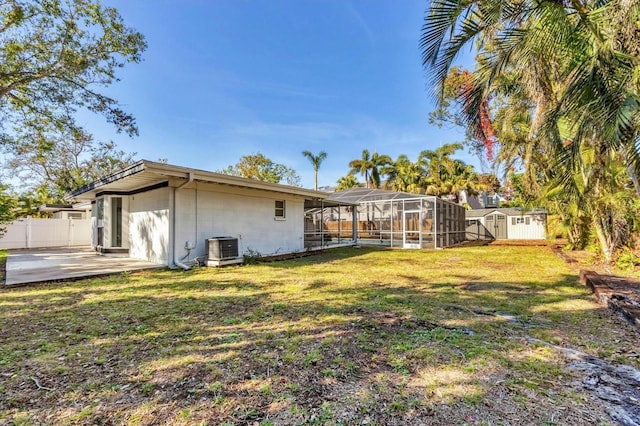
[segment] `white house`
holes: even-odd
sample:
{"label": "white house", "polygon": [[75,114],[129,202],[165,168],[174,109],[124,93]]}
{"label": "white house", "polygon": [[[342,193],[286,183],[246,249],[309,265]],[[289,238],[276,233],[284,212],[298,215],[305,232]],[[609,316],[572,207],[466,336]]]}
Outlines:
{"label": "white house", "polygon": [[477,195],[468,195],[466,190],[460,191],[460,204],[462,205],[466,204],[472,209],[481,209],[498,208],[500,203],[500,196],[497,194],[490,195],[483,191],[479,191]]}
{"label": "white house", "polygon": [[197,257],[202,258],[207,256],[207,240],[216,237],[231,237],[237,240],[239,255],[250,253],[265,256],[305,251],[304,230],[305,208],[322,205],[333,205],[325,199],[331,194],[296,187],[269,183],[184,167],[142,160],[124,170],[109,175],[73,192],[69,197],[75,201],[90,201],[92,205],[93,232],[92,245],[100,252],[125,252],[131,257],[168,265],[183,265]]}
{"label": "white house", "polygon": [[540,209],[528,210],[524,210],[517,208],[488,208],[486,209],[477,209],[467,210],[465,214],[466,235],[467,240],[488,239],[535,240],[541,240],[546,238],[546,220],[547,216],[545,211]]}

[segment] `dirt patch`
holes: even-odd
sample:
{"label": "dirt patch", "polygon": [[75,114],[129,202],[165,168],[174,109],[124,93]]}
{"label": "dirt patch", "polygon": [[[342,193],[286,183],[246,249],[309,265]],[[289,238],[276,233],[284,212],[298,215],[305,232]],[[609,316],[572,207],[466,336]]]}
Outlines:
{"label": "dirt patch", "polygon": [[623,425],[634,426],[640,425],[640,370],[627,365],[615,366],[599,358],[577,350],[561,347],[536,339],[528,339],[533,343],[543,344],[557,350],[570,360],[568,365],[570,369],[574,370],[584,375],[582,379],[576,386],[593,392],[598,399],[602,400],[610,417],[619,424]]}
{"label": "dirt patch", "polygon": [[578,260],[573,257],[574,256],[569,255],[567,251],[563,250],[561,246],[557,245],[553,245],[555,246],[552,246],[552,251],[559,257],[567,263],[570,264],[575,264],[579,263]]}

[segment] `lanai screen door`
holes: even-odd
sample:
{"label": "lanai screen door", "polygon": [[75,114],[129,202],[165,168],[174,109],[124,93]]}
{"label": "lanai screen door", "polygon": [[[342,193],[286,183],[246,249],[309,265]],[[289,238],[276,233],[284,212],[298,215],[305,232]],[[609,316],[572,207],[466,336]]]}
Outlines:
{"label": "lanai screen door", "polygon": [[421,215],[421,210],[415,211],[404,211],[404,218],[403,248],[421,248],[422,238]]}

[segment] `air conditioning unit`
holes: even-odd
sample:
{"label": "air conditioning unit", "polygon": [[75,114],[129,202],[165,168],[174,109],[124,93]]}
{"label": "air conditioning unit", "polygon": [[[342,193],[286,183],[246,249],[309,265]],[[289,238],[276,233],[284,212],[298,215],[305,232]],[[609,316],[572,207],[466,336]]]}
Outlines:
{"label": "air conditioning unit", "polygon": [[220,266],[228,264],[239,263],[243,262],[243,258],[239,256],[238,241],[239,239],[227,236],[215,237],[207,239],[207,249],[208,255],[207,266]]}

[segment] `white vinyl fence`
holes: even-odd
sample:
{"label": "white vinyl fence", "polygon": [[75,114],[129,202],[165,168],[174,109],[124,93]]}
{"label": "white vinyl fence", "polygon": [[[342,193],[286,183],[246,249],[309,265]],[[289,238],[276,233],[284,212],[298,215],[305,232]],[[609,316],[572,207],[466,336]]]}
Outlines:
{"label": "white vinyl fence", "polygon": [[4,235],[0,240],[0,249],[13,249],[55,247],[84,246],[91,244],[91,219],[78,220],[68,219],[39,219],[27,217],[27,218],[17,220],[11,224],[5,225],[6,231]]}

